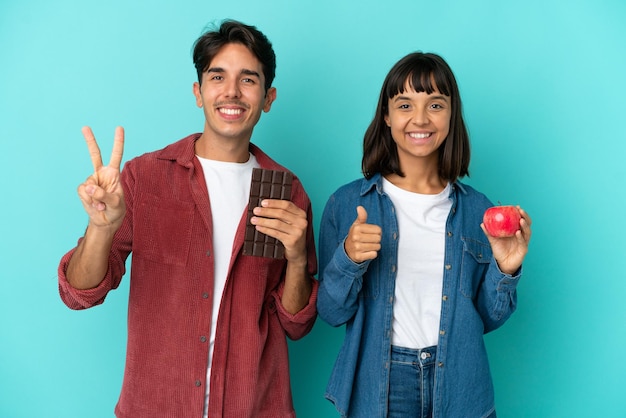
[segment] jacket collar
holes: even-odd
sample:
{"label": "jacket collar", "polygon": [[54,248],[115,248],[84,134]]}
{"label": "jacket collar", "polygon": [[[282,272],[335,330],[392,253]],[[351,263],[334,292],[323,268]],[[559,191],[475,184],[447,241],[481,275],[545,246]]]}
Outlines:
{"label": "jacket collar", "polygon": [[[176,161],[183,166],[190,168],[193,166],[193,161],[195,158],[195,143],[201,135],[201,133],[195,133],[169,145],[157,152],[156,158],[167,160]],[[250,142],[249,147],[250,152],[255,156],[259,165],[263,168],[286,171],[286,169],[273,160],[258,147]]]}
{"label": "jacket collar", "polygon": [[[370,192],[374,187],[376,190],[379,194],[383,194],[383,187],[382,185],[383,177],[380,173],[376,173],[369,179],[365,178],[363,182],[362,182],[360,194],[363,196]],[[457,180],[451,186],[451,195],[455,193],[457,190],[464,195],[468,194],[464,186],[461,182]]]}

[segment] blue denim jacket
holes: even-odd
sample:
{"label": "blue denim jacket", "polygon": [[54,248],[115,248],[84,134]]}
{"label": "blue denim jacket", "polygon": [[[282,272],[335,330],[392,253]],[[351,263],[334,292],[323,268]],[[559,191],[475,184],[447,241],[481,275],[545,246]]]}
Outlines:
{"label": "blue denim jacket", "polygon": [[[329,198],[322,217],[320,231],[320,283],[317,306],[320,317],[334,327],[346,324],[346,334],[325,394],[343,417],[387,417],[387,407],[394,293],[399,232],[394,206],[382,189],[382,176],[376,175],[369,180],[359,179],[340,188]],[[502,273],[495,262],[490,245],[480,226],[483,212],[493,204],[486,197],[469,186],[457,182],[452,185],[450,197],[452,204],[446,227],[442,305],[433,398],[434,418],[451,417],[477,418],[492,415],[495,409],[493,388],[483,336],[502,325],[516,308],[516,288],[522,270],[512,276]],[[350,260],[345,252],[343,243],[355,219],[357,205],[364,206],[368,214],[367,223],[380,225],[383,231],[381,249],[376,259],[357,264]]]}

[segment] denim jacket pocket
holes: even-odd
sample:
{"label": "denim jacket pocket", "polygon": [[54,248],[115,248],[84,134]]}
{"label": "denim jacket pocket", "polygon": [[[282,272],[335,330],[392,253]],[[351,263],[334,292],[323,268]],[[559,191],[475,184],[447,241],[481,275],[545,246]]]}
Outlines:
{"label": "denim jacket pocket", "polygon": [[470,298],[474,297],[481,280],[483,280],[492,258],[492,251],[488,242],[484,242],[469,238],[462,238],[463,243],[463,247],[459,285],[461,294],[466,297]]}

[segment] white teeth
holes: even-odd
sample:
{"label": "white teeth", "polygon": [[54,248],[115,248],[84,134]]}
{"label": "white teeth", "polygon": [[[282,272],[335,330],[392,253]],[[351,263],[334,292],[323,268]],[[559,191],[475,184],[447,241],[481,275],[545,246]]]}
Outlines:
{"label": "white teeth", "polygon": [[409,136],[413,138],[420,139],[426,138],[430,136],[432,134],[430,133],[410,133]]}
{"label": "white teeth", "polygon": [[242,109],[233,109],[221,108],[218,110],[222,113],[229,115],[238,115],[242,113]]}

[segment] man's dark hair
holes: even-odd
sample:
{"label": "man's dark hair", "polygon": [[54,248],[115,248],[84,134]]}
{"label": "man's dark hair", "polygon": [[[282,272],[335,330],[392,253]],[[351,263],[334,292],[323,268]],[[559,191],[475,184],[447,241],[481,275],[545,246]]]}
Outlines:
{"label": "man's dark hair", "polygon": [[415,52],[404,57],[393,66],[385,79],[381,90],[375,115],[364,136],[362,170],[365,177],[370,178],[377,173],[384,175],[394,173],[404,177],[400,165],[397,148],[385,119],[389,111],[388,100],[405,91],[407,85],[415,91],[430,94],[437,91],[451,99],[451,113],[450,128],[448,136],[438,149],[439,161],[439,174],[442,179],[453,182],[458,178],[469,175],[470,148],[469,137],[462,115],[462,105],[459,90],[453,72],[445,61],[438,54]]}
{"label": "man's dark hair", "polygon": [[197,73],[199,83],[202,83],[202,73],[206,71],[212,60],[224,45],[235,43],[241,44],[248,48],[257,58],[261,62],[265,81],[265,92],[271,87],[275,76],[276,64],[276,59],[274,51],[271,44],[265,35],[253,26],[246,25],[240,22],[232,20],[226,20],[221,23],[219,28],[207,31],[195,41],[193,49],[193,60]]}

